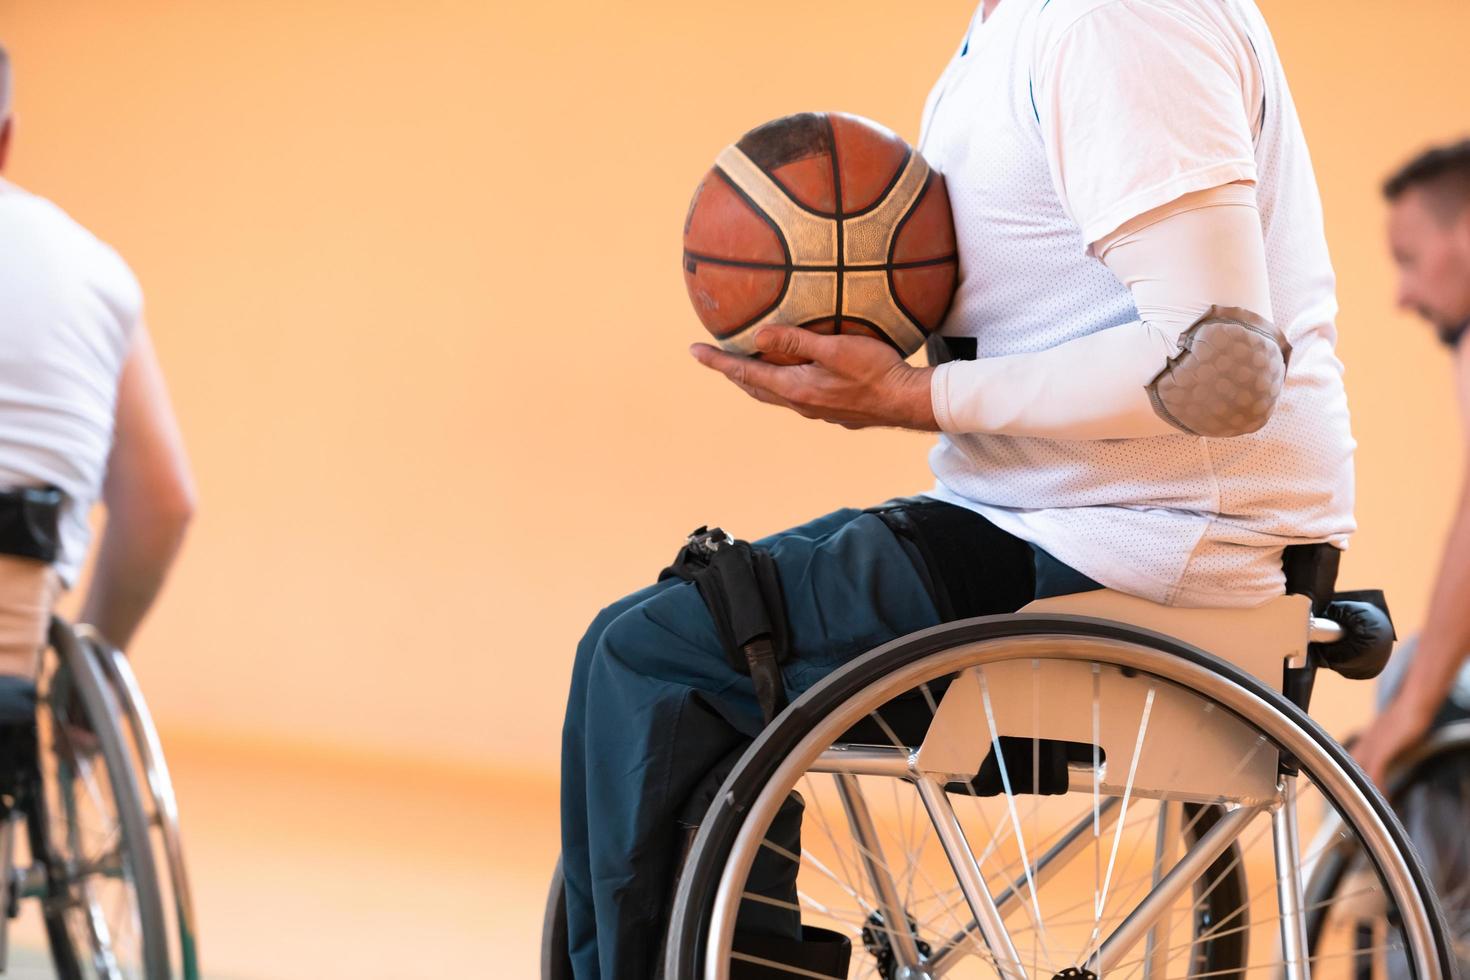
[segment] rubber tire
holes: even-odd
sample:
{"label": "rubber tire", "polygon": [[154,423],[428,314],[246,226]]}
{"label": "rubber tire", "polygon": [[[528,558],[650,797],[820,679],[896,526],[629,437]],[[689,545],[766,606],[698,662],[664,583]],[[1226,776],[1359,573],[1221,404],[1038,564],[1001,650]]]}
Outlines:
{"label": "rubber tire", "polygon": [[551,880],[544,916],[541,949],[541,980],[572,980],[573,976],[569,953],[565,893],[562,861],[559,856]]}
{"label": "rubber tire", "polygon": [[[77,631],[83,647],[95,658],[120,709],[120,725],[130,749],[130,757],[136,760],[135,779],[149,806],[149,821],[164,839],[155,852],[162,851],[158,879],[171,881],[172,906],[166,909],[166,920],[171,922],[169,955],[178,954],[177,970],[171,958],[169,969],[170,976],[183,980],[200,980],[198,940],[192,894],[183,860],[176,805],[171,820],[165,816],[165,802],[159,795],[160,790],[173,799],[172,783],[151,719],[151,714],[125,655],[88,627],[78,627]],[[158,769],[152,773],[141,767],[150,733],[158,750],[155,763]],[[150,844],[159,842],[150,837]]]}

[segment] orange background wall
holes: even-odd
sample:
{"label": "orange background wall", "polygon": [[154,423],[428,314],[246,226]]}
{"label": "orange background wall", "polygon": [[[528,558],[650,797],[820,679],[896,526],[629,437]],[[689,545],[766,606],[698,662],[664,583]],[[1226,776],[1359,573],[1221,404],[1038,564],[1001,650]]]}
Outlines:
{"label": "orange background wall", "polygon": [[[9,177],[57,201],[121,250],[136,270],[198,475],[203,510],[165,600],[135,647],[142,678],[166,731],[499,768],[552,770],[572,645],[598,605],[645,582],[671,555],[688,528],[713,521],[752,537],[841,504],[863,504],[926,486],[925,437],[895,432],[849,433],[761,408],[690,362],[683,348],[700,334],[678,274],[679,233],[689,192],[718,149],[752,124],[801,108],[839,108],[873,116],[914,139],[923,96],[966,25],[968,0],[710,4],[645,0],[559,4],[315,0],[302,3],[0,0],[0,37],[14,55],[19,123]],[[1423,143],[1458,135],[1470,117],[1462,57],[1470,10],[1462,0],[1394,4],[1266,1],[1318,166],[1343,310],[1340,325],[1359,452],[1359,532],[1346,563],[1345,583],[1386,586],[1403,627],[1420,621],[1460,465],[1447,359],[1418,324],[1394,311],[1376,186],[1384,173]],[[1366,687],[1325,683],[1322,710],[1339,731],[1363,716]]]}

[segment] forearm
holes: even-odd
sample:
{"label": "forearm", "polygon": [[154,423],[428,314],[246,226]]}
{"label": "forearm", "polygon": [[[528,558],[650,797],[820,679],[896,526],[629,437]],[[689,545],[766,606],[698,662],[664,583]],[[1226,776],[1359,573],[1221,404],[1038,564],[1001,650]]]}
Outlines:
{"label": "forearm", "polygon": [[109,515],[82,612],[82,618],[120,648],[126,649],[159,594],[183,540],[189,518],[186,512],[170,515],[152,515],[138,520],[121,520]]}
{"label": "forearm", "polygon": [[1449,692],[1470,648],[1470,585],[1470,477],[1461,490],[1459,509],[1446,542],[1428,612],[1415,655],[1395,699],[1427,719],[1436,712]]}
{"label": "forearm", "polygon": [[114,643],[125,649],[157,597],[180,546],[194,510],[194,489],[178,428],[169,405],[163,379],[146,329],[140,325],[119,382],[114,443],[102,492],[107,518],[82,616]]}
{"label": "forearm", "polygon": [[[1028,437],[1077,440],[1145,437],[1178,433],[1151,408],[1145,387],[1175,349],[1173,339],[1154,326],[1137,320],[1040,352],[938,364],[931,380],[933,411],[940,429],[951,432],[981,432]],[[1088,404],[1079,404],[1078,382],[1086,372]]]}
{"label": "forearm", "polygon": [[1269,320],[1271,310],[1262,236],[1251,189],[1242,185],[1229,185],[1188,197],[1138,219],[1096,245],[1094,250],[1132,293],[1141,318],[1037,352],[942,365],[935,372],[931,394],[936,418],[943,430],[1063,439],[1139,438],[1180,433],[1177,419],[1164,418],[1148,389],[1179,351],[1180,336],[1209,306],[1237,307]]}

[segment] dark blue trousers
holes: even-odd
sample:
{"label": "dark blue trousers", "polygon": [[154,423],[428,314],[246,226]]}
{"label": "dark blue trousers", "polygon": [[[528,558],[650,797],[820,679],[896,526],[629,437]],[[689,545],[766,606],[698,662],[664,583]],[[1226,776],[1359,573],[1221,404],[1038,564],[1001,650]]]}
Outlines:
{"label": "dark blue trousers", "polygon": [[[654,976],[688,799],[718,765],[743,748],[762,728],[752,680],[731,667],[709,614],[695,586],[671,578],[602,609],[587,631],[576,652],[564,729],[561,793],[563,858],[570,953],[577,980],[646,980]],[[782,671],[788,695],[793,699],[843,663],[892,638],[938,624],[942,618],[932,587],[934,569],[922,574],[910,549],[874,514],[846,508],[758,542],[770,549],[780,573],[793,651]],[[991,581],[1024,580],[1026,594],[1060,594],[1099,586],[1041,552],[1034,552],[973,514],[991,536],[1003,535],[1005,561],[985,569]]]}

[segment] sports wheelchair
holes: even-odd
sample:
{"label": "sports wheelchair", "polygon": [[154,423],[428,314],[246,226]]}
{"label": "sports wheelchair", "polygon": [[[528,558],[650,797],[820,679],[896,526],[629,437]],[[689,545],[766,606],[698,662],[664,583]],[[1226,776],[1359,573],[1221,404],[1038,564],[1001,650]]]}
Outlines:
{"label": "sports wheelchair", "polygon": [[34,693],[34,722],[31,718],[31,685],[20,681],[0,692],[13,709],[5,734],[3,792],[0,802],[0,975],[10,967],[9,921],[18,917],[24,900],[37,899],[54,973],[64,980],[173,980],[196,980],[200,972],[191,897],[183,860],[174,794],[155,728],[127,659],[92,629],[53,618]]}
{"label": "sports wheelchair", "polygon": [[[1392,628],[1363,603],[1332,603],[1335,565],[1317,545],[1288,567],[1288,593],[1253,609],[1180,609],[1105,590],[1036,600],[1014,614],[957,621],[897,639],[847,663],[790,704],[746,750],[713,797],[678,878],[664,944],[662,975],[669,980],[817,977],[1099,980],[1103,978],[1397,976],[1436,980],[1457,975],[1452,939],[1431,885],[1400,822],[1340,745],[1307,715],[1313,676],[1323,666],[1361,677],[1386,655]],[[544,980],[570,977],[559,873],[548,901],[541,962]],[[1346,881],[1363,914],[1344,930],[1328,921]],[[827,939],[833,953],[819,964],[803,952]]]}

